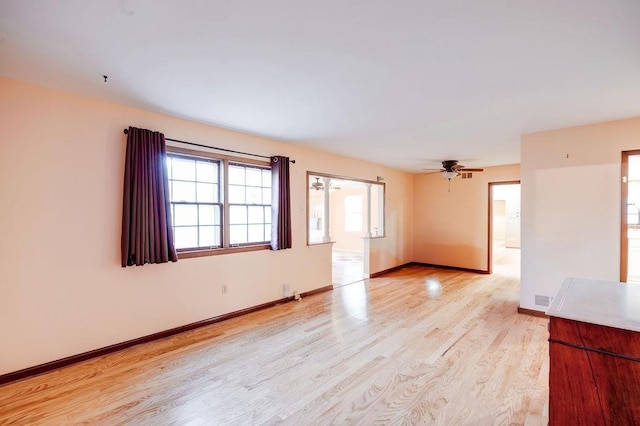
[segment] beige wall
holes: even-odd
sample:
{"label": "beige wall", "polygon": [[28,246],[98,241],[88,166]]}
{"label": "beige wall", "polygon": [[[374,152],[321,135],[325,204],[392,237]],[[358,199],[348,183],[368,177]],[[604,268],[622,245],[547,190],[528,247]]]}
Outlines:
{"label": "beige wall", "polygon": [[[0,249],[0,292],[3,306],[0,310],[0,374],[58,359],[281,298],[283,283],[289,284],[292,290],[304,292],[331,284],[330,245],[306,246],[306,171],[310,170],[370,180],[381,174],[387,184],[387,238],[376,240],[371,252],[373,272],[413,261],[413,176],[393,169],[171,117],[0,78],[0,233],[3,239]],[[174,264],[121,268],[119,263],[122,190],[125,137],[121,130],[130,125],[157,130],[171,137],[267,155],[286,155],[297,160],[291,168],[293,224],[293,249],[278,252],[264,251],[181,260]],[[221,295],[221,284],[227,284],[228,294]]]}
{"label": "beige wall", "polygon": [[524,135],[522,139],[522,268],[520,305],[525,308],[543,310],[547,307],[535,305],[535,295],[553,296],[566,276],[619,281],[620,248],[621,151],[640,148],[640,118],[636,118]]}
{"label": "beige wall", "polygon": [[[360,188],[343,188],[339,190],[335,190],[331,195],[331,211],[330,234],[333,241],[335,241],[334,248],[344,250],[362,252],[364,248],[363,239],[364,232],[366,231],[366,225],[364,222],[364,215],[366,212],[366,192],[364,185]],[[363,222],[361,232],[349,232],[345,231],[345,224],[346,220],[345,211],[345,198],[351,195],[359,195],[362,199]]]}
{"label": "beige wall", "polygon": [[432,264],[459,267],[485,271],[488,267],[487,261],[488,249],[488,183],[520,180],[520,169],[518,165],[485,168],[484,172],[474,173],[472,179],[463,179],[459,176],[452,180],[450,185],[439,173],[415,175],[414,180],[414,241],[414,255],[415,261]]}

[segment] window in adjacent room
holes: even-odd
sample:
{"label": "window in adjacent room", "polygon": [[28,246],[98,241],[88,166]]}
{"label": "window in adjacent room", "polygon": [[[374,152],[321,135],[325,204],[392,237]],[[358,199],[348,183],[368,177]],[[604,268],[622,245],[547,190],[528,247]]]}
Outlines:
{"label": "window in adjacent room", "polygon": [[349,195],[344,197],[345,215],[345,232],[362,232],[363,228],[363,197],[360,195]]}

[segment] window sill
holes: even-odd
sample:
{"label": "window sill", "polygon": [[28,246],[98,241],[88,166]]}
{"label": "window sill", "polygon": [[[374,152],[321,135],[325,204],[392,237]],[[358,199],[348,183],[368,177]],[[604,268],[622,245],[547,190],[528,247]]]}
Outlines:
{"label": "window sill", "polygon": [[227,254],[247,252],[265,250],[269,250],[270,246],[267,244],[263,244],[261,245],[255,245],[226,248],[210,249],[200,250],[182,251],[177,253],[179,259],[195,258],[199,257],[214,256]]}
{"label": "window sill", "polygon": [[328,242],[321,242],[307,243],[307,246],[315,246],[326,245],[335,244],[335,241],[332,241]]}

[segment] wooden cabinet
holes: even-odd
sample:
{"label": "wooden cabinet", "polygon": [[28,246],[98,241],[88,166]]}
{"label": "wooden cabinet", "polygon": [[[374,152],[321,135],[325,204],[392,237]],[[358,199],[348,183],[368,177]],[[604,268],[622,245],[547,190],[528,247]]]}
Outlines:
{"label": "wooden cabinet", "polygon": [[549,332],[550,376],[549,425],[640,425],[640,311],[636,311],[640,304],[640,285],[569,279],[562,286],[547,313],[550,317]]}

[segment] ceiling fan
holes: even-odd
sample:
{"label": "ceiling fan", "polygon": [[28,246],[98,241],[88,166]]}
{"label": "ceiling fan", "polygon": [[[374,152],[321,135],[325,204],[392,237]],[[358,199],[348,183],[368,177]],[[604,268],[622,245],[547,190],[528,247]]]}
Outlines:
{"label": "ceiling fan", "polygon": [[[316,191],[323,190],[324,186],[323,182],[320,182],[319,177],[315,177],[316,181],[311,183],[310,189],[315,189]],[[332,182],[329,183],[330,190],[338,189],[342,189],[340,187],[334,186]]]}
{"label": "ceiling fan", "polygon": [[324,184],[318,180],[320,179],[319,177],[315,177],[316,181],[312,183],[311,184],[311,189],[320,190],[324,189]]}
{"label": "ceiling fan", "polygon": [[481,168],[465,168],[465,166],[458,164],[458,160],[446,160],[442,162],[442,169],[422,169],[425,170],[431,170],[440,172],[445,179],[450,180],[454,178],[463,172],[481,172],[484,170]]}

